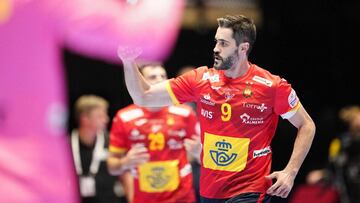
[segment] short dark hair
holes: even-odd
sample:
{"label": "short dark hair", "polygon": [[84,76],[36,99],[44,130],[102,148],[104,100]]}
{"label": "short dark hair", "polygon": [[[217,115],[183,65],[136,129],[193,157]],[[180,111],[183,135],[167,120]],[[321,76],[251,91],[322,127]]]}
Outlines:
{"label": "short dark hair", "polygon": [[240,43],[247,42],[250,44],[249,49],[247,53],[247,55],[249,55],[256,40],[256,27],[252,19],[245,17],[247,16],[241,15],[225,15],[227,16],[223,17],[217,19],[219,27],[226,28],[231,28],[233,31],[233,36],[236,42],[236,43],[238,47]]}

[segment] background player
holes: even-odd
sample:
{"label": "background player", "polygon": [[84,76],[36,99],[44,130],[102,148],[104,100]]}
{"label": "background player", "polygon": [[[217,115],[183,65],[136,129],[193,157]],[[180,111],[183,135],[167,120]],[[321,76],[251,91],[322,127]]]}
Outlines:
{"label": "background player", "polygon": [[[184,141],[187,139],[192,142],[187,142],[190,151],[194,152],[195,159],[199,159],[199,150],[190,150],[193,148],[200,145],[193,142],[199,142],[199,139],[193,138],[196,134],[197,119],[194,112],[191,107],[184,105],[155,108],[146,108],[135,105],[131,105],[118,111],[113,121],[110,138],[110,155],[108,159],[109,170],[114,174],[118,174],[127,169],[131,170],[134,178],[134,195],[128,190],[129,198],[138,203],[147,202],[195,202],[192,180],[191,166],[187,158],[187,153],[184,146]],[[159,64],[149,64],[142,66],[141,71],[143,76],[146,81],[151,84],[156,84],[167,79],[165,69]],[[124,184],[132,184],[127,180]],[[132,186],[126,185],[125,187],[129,189]]]}

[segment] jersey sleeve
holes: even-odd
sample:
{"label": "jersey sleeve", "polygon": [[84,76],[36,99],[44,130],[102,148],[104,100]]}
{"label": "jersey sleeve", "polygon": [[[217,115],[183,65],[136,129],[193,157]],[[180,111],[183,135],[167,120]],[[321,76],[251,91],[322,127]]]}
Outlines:
{"label": "jersey sleeve", "polygon": [[127,139],[128,141],[126,134],[124,126],[124,123],[117,115],[113,120],[110,132],[109,151],[113,153],[123,153],[129,150]]}
{"label": "jersey sleeve", "polygon": [[202,71],[203,67],[192,70],[182,75],[175,78],[169,80],[166,88],[171,98],[173,103],[176,105],[180,103],[191,102],[195,101],[196,99],[196,88],[197,84],[200,80],[199,76],[203,70]]}
{"label": "jersey sleeve", "polygon": [[199,135],[198,132],[197,128],[198,126],[198,120],[196,115],[194,111],[192,110],[191,110],[189,115],[187,119],[187,123],[188,123],[186,131],[187,131],[186,134],[186,138],[192,138],[192,136],[196,136]]}
{"label": "jersey sleeve", "polygon": [[280,116],[284,119],[288,119],[292,117],[297,111],[301,105],[298,97],[295,91],[291,86],[285,79],[281,79],[276,87],[275,100],[274,110],[277,115],[282,115]]}

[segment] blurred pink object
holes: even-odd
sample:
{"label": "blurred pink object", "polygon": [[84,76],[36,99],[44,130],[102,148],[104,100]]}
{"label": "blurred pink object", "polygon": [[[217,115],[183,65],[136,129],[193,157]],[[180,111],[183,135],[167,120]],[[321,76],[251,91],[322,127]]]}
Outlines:
{"label": "blurred pink object", "polygon": [[184,2],[179,0],[144,0],[135,5],[128,5],[124,1],[108,0],[89,1],[85,0],[0,0],[0,202],[55,203],[71,203],[79,201],[77,184],[67,141],[65,136],[67,111],[66,96],[62,63],[62,47],[66,47],[78,53],[112,62],[120,62],[116,55],[118,45],[142,47],[142,57],[146,59],[159,60],[165,59],[171,51],[178,34]]}

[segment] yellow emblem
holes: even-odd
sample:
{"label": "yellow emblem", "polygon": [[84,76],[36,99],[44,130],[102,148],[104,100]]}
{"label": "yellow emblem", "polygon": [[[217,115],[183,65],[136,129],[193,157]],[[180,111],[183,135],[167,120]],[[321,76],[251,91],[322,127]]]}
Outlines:
{"label": "yellow emblem", "polygon": [[170,161],[164,161],[150,162],[143,164],[138,167],[139,171],[139,182],[140,190],[142,191],[151,193],[156,192],[175,191],[178,187],[180,182],[179,171],[178,167],[179,161],[177,160]]}
{"label": "yellow emblem", "polygon": [[249,138],[240,138],[224,136],[220,135],[216,135],[208,133],[205,133],[204,141],[203,162],[204,167],[209,169],[225,171],[238,172],[242,171],[246,166],[248,155],[248,151],[250,140]]}
{"label": "yellow emblem", "polygon": [[247,82],[246,85],[246,87],[244,91],[243,90],[243,95],[246,99],[247,98],[251,97],[253,93],[251,87],[252,83]]}
{"label": "yellow emblem", "polygon": [[174,125],[175,121],[173,117],[169,117],[167,120],[167,125]]}

